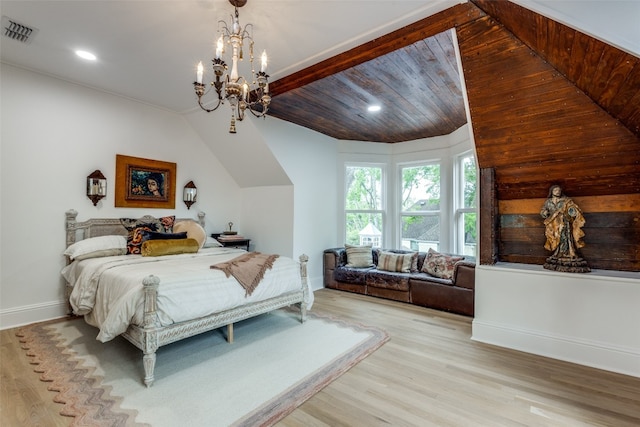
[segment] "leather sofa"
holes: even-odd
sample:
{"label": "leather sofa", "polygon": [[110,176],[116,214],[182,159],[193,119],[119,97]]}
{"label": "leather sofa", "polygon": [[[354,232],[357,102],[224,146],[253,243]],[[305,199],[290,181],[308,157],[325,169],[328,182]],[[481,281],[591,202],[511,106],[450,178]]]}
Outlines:
{"label": "leather sofa", "polygon": [[[454,265],[453,275],[451,279],[440,278],[421,271],[426,256],[426,252],[419,252],[416,269],[409,273],[385,271],[378,269],[378,253],[377,249],[372,249],[373,266],[358,268],[347,266],[347,256],[344,248],[331,248],[324,251],[323,264],[324,286],[330,288],[399,301],[470,316],[474,316],[475,266],[475,259],[471,257],[465,257]],[[383,251],[399,253],[407,253],[407,251],[386,249]]]}

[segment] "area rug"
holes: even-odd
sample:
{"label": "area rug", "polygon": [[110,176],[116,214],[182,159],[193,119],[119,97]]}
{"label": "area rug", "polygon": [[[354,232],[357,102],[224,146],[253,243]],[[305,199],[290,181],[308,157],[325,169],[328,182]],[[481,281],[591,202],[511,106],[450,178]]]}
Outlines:
{"label": "area rug", "polygon": [[226,343],[223,328],[162,347],[158,350],[154,385],[148,389],[143,383],[142,352],[120,337],[107,343],[96,342],[97,330],[80,319],[31,325],[20,329],[17,333],[41,380],[50,382],[49,390],[57,392],[53,400],[63,405],[60,414],[73,417],[74,426],[150,426],[157,427],[183,425],[212,426],[269,426],[282,419],[305,401],[384,344],[389,336],[382,330],[316,313],[309,313],[307,321],[301,325],[298,312],[282,309],[234,324],[234,343]]}

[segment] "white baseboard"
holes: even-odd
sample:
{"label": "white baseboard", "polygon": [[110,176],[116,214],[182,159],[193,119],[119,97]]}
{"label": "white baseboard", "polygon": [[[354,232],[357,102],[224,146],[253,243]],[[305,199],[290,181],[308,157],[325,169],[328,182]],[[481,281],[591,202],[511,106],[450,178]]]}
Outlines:
{"label": "white baseboard", "polygon": [[311,290],[314,292],[320,289],[324,288],[323,276],[317,276],[312,278],[308,278]]}
{"label": "white baseboard", "polygon": [[554,335],[543,332],[514,328],[507,325],[479,321],[474,319],[472,326],[472,340],[547,357],[636,377],[640,377],[640,349],[617,347],[604,343],[586,340],[581,340],[571,337]]}
{"label": "white baseboard", "polygon": [[24,306],[0,311],[0,329],[8,329],[21,326],[28,324],[64,317],[68,314],[68,304],[64,301],[54,301],[52,302]]}

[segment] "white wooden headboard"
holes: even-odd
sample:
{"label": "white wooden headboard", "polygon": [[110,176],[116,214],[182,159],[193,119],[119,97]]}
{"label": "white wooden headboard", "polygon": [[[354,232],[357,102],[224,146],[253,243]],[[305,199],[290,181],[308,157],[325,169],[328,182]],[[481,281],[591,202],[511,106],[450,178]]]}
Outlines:
{"label": "white wooden headboard", "polygon": [[[66,247],[80,240],[86,239],[91,237],[95,237],[107,235],[118,235],[127,236],[128,232],[121,222],[119,218],[93,218],[80,222],[76,220],[78,212],[72,209],[65,212],[66,219],[65,223],[66,237]],[[204,229],[205,225],[205,212],[199,212],[197,221]],[[182,221],[192,221],[195,219],[187,218],[176,218],[176,223]],[[146,215],[140,218],[145,219],[153,220],[156,218]]]}

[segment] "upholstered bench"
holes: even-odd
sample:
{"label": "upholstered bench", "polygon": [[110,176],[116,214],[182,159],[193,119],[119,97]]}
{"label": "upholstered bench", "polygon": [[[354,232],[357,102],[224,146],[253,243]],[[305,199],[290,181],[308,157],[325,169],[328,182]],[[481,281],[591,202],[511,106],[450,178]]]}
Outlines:
{"label": "upholstered bench", "polygon": [[[475,258],[458,255],[433,252],[414,252],[401,250],[369,249],[371,254],[369,265],[349,263],[346,248],[333,248],[324,250],[324,283],[325,287],[404,302],[470,316],[474,314]],[[380,253],[385,258],[382,264],[379,259]],[[402,260],[397,259],[401,256],[411,258]],[[387,265],[390,258],[392,266]],[[393,258],[394,254],[399,256]]]}

